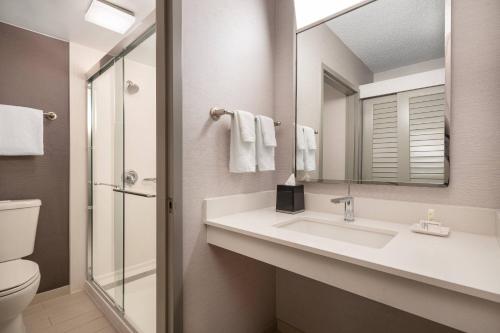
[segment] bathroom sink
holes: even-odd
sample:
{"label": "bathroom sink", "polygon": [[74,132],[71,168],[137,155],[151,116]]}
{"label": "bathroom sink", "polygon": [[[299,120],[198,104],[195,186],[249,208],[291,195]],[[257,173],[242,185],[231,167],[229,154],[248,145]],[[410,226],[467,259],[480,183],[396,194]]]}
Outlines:
{"label": "bathroom sink", "polygon": [[296,218],[296,219],[275,225],[275,227],[287,230],[339,241],[375,248],[383,248],[397,233],[392,231],[349,224],[342,222],[336,222],[310,218]]}

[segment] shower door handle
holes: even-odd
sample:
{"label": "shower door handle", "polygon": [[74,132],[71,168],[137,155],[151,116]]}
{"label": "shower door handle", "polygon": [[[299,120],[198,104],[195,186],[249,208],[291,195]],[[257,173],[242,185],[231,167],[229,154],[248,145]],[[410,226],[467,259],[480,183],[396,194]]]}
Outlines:
{"label": "shower door handle", "polygon": [[154,198],[157,196],[154,194],[144,193],[133,191],[126,190],[124,189],[114,188],[113,191],[116,192],[133,195],[149,198]]}
{"label": "shower door handle", "polygon": [[93,185],[98,186],[106,186],[111,187],[117,189],[120,187],[117,185],[108,183],[94,182]]}

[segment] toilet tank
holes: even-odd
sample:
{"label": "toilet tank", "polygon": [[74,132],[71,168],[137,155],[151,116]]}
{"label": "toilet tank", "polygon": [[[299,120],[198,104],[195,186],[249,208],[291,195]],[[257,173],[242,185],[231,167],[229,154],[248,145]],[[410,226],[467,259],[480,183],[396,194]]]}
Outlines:
{"label": "toilet tank", "polygon": [[33,254],[39,211],[41,202],[38,198],[31,200],[6,200],[0,201],[0,262],[17,259]]}

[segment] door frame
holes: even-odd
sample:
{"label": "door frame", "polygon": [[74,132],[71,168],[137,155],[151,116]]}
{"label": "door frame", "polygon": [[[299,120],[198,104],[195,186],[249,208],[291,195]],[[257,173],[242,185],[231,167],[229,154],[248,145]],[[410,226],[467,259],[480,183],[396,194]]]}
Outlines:
{"label": "door frame", "polygon": [[157,41],[156,55],[157,63],[157,102],[157,246],[157,333],[165,333],[182,332],[182,236],[182,78],[181,46],[182,26],[182,0],[156,0]]}

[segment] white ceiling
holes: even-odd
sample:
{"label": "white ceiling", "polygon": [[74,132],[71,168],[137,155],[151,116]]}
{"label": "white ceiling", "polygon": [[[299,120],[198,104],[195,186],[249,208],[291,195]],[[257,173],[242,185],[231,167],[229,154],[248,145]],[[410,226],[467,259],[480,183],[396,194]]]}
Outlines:
{"label": "white ceiling", "polygon": [[[84,15],[92,0],[0,0],[0,22],[3,22],[60,39],[77,43],[106,52],[118,43],[124,36],[100,27],[84,20]],[[110,0],[110,2],[134,12],[137,19],[136,24],[153,11],[155,7],[155,0]]]}
{"label": "white ceiling", "polygon": [[327,22],[328,27],[375,73],[433,59],[444,57],[444,0],[378,0],[361,8]]}

